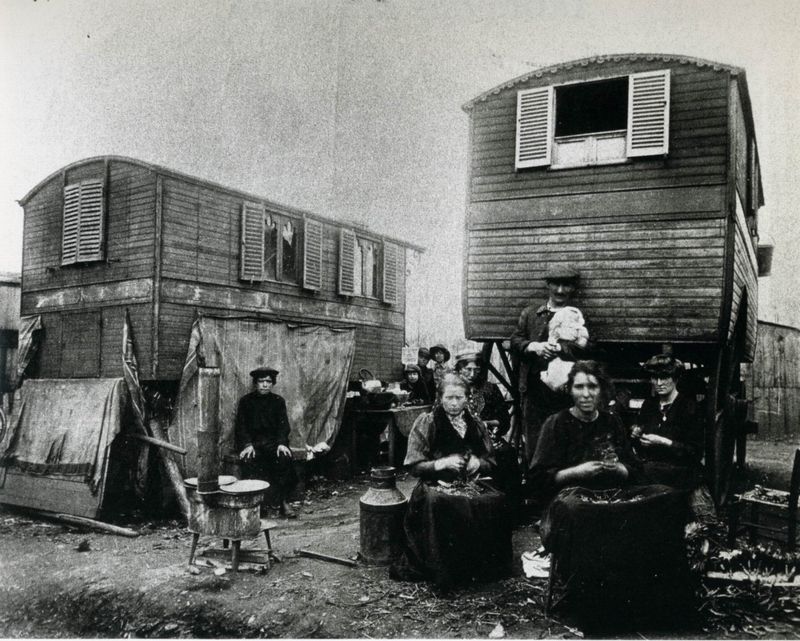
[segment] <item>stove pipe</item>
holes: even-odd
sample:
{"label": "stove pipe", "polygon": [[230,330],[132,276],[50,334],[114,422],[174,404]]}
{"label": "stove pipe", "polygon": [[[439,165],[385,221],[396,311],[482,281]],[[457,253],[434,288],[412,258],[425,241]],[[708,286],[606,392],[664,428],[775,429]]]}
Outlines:
{"label": "stove pipe", "polygon": [[220,473],[219,441],[219,384],[220,370],[216,367],[200,367],[198,374],[198,383],[195,412],[197,431],[198,457],[198,479],[197,490],[199,495],[216,493],[219,489],[219,482],[218,478]]}

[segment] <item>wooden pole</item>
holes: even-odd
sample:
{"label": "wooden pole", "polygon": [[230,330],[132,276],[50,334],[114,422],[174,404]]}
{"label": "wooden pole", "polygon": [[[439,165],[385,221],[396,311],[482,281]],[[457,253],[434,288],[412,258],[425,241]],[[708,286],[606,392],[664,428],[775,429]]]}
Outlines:
{"label": "wooden pole", "polygon": [[[190,508],[188,499],[182,476],[175,460],[163,449],[159,449],[164,470],[165,470],[171,485],[176,495],[181,512],[188,521],[190,513]],[[149,424],[151,432],[157,440],[164,441],[168,441],[168,436],[165,428],[158,419],[150,419]]]}
{"label": "wooden pole", "polygon": [[138,537],[139,533],[132,529],[116,526],[106,523],[83,517],[58,513],[53,513],[30,509],[26,509],[25,511],[40,518],[58,521],[71,525],[87,527],[109,533],[132,538]]}
{"label": "wooden pole", "polygon": [[187,455],[187,450],[176,445],[141,434],[134,433],[127,435],[128,437],[177,453],[181,455]]}

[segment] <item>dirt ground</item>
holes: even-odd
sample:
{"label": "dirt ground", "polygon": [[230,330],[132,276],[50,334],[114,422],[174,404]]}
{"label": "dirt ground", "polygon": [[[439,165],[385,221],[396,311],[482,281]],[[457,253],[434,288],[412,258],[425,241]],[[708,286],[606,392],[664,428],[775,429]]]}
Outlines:
{"label": "dirt ground", "polygon": [[[282,560],[265,572],[262,566],[246,566],[235,575],[217,558],[191,571],[187,564],[191,536],[177,520],[128,524],[141,532],[138,538],[124,538],[31,518],[22,511],[0,507],[0,637],[187,637],[486,638],[493,632],[516,638],[581,638],[581,631],[560,614],[544,616],[545,579],[525,579],[519,560],[521,552],[539,547],[538,533],[533,525],[519,526],[514,534],[515,576],[499,582],[470,586],[444,595],[426,585],[390,580],[387,568],[359,564],[355,569],[295,555],[294,549],[304,548],[345,558],[355,558],[359,545],[359,498],[367,489],[365,477],[335,483],[318,478],[309,484],[295,520],[278,519],[272,534],[273,547]],[[800,638],[800,626],[754,613],[745,629],[723,617],[707,615],[699,627],[679,634],[694,638]],[[414,481],[405,477],[398,485],[408,496]],[[221,545],[219,541],[201,537],[200,547]],[[263,547],[263,539],[244,546]],[[655,636],[643,631],[631,638]]]}

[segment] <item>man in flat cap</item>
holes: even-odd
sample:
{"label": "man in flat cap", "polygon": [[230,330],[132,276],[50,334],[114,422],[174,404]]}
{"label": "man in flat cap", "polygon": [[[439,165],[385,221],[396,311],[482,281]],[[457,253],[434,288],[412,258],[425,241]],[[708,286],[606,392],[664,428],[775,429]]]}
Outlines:
{"label": "man in flat cap", "polygon": [[512,353],[520,364],[519,388],[522,404],[522,417],[526,462],[529,463],[534,453],[541,425],[548,416],[570,406],[571,398],[566,390],[554,390],[547,386],[540,376],[546,370],[549,362],[557,357],[567,361],[574,361],[587,356],[588,346],[583,347],[572,341],[561,340],[554,344],[548,341],[550,321],[558,310],[570,305],[580,281],[580,273],[570,266],[559,266],[548,269],[545,278],[549,296],[547,301],[540,305],[532,304],[522,310],[516,328],[511,337]]}
{"label": "man in flat cap", "polygon": [[237,409],[235,428],[236,447],[243,465],[243,478],[254,478],[268,481],[279,503],[281,514],[291,519],[296,516],[286,501],[295,481],[292,465],[292,453],[288,446],[289,442],[290,427],[285,400],[272,391],[278,374],[277,370],[263,366],[250,372],[254,389],[240,399]]}

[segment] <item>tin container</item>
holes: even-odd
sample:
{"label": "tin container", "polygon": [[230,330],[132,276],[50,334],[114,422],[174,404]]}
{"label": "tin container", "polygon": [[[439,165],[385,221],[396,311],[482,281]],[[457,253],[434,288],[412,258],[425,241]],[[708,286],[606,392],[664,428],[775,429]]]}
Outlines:
{"label": "tin container", "polygon": [[396,469],[392,467],[376,467],[371,470],[371,486],[359,501],[360,511],[360,548],[361,556],[366,563],[376,565],[389,565],[401,550],[403,532],[403,522],[408,500],[396,486]]}

